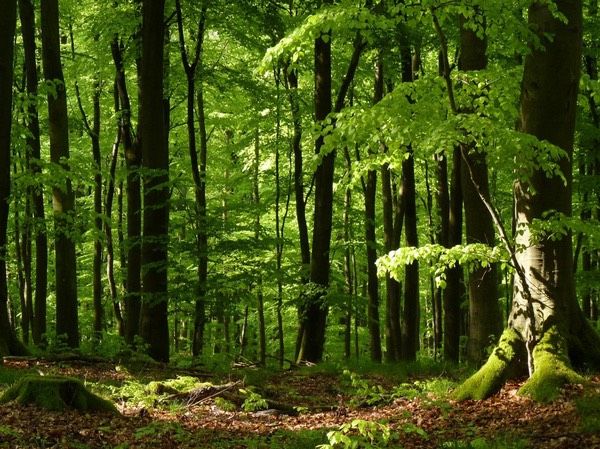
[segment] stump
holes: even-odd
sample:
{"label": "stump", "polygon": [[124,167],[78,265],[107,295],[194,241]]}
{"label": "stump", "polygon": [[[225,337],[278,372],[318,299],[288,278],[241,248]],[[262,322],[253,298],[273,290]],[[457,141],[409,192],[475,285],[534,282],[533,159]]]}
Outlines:
{"label": "stump", "polygon": [[62,411],[69,408],[85,411],[99,411],[119,413],[113,403],[98,396],[88,391],[80,380],[66,377],[52,376],[25,376],[5,392],[0,399],[0,404],[14,401],[19,404],[33,404],[52,411]]}

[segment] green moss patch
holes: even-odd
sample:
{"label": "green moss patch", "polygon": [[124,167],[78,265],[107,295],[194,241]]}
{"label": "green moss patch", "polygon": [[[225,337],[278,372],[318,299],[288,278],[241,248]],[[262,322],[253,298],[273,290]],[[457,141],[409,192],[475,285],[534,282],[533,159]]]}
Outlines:
{"label": "green moss patch", "polygon": [[518,347],[523,345],[523,342],[515,331],[509,328],[504,331],[498,344],[490,356],[487,362],[474,374],[455,390],[454,394],[454,398],[458,400],[463,400],[470,399],[481,400],[486,398],[499,391],[505,381],[508,377],[511,371],[511,367],[518,357],[519,351]]}
{"label": "green moss patch", "polygon": [[581,384],[585,382],[582,376],[578,375],[570,366],[567,354],[566,343],[556,326],[552,326],[543,334],[542,338],[535,347],[533,351],[534,373],[526,383],[519,389],[519,394],[523,396],[527,396],[539,402],[549,402],[555,400],[560,394],[561,389],[564,385],[571,384]]}
{"label": "green moss patch", "polygon": [[60,411],[71,408],[83,411],[102,411],[114,413],[119,413],[113,403],[98,396],[88,391],[80,380],[71,378],[51,376],[25,376],[0,397],[0,404],[14,401],[20,404],[33,404],[49,410]]}

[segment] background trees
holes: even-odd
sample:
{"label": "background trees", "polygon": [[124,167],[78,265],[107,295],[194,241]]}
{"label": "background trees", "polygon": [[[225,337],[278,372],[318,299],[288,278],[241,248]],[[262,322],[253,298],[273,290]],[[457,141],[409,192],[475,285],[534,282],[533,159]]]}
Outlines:
{"label": "background trees", "polygon": [[[56,344],[58,335],[66,334],[68,345],[91,347],[94,327],[96,350],[117,351],[118,335],[162,361],[174,353],[226,357],[319,361],[333,353],[368,354],[375,360],[415,359],[418,353],[482,362],[510,315],[512,304],[511,277],[517,276],[516,303],[525,307],[513,251],[553,251],[576,265],[562,268],[571,297],[577,286],[588,317],[593,319],[599,290],[589,286],[598,268],[597,236],[596,71],[591,5],[585,16],[586,74],[578,104],[573,78],[559,96],[544,91],[534,97],[572,103],[568,120],[549,105],[530,105],[529,89],[521,96],[520,83],[554,71],[536,62],[545,38],[531,32],[527,21],[538,21],[573,49],[582,44],[579,33],[564,32],[537,4],[469,1],[438,5],[356,1],[233,2],[212,1],[114,2],[104,9],[87,0],[82,5],[45,0],[39,6],[26,0],[20,2],[21,32],[15,47],[10,165],[12,195],[7,223],[7,282],[8,301],[15,316],[9,327],[24,333],[32,319],[33,342]],[[578,129],[573,145],[514,122],[530,109],[545,111],[540,121],[570,123],[570,134],[578,112]],[[48,315],[45,308],[47,233],[57,236],[49,257],[57,272],[49,275]],[[35,47],[43,48],[44,81],[37,95]],[[568,68],[564,57],[549,62],[573,75],[583,59],[574,54]],[[517,184],[516,205],[532,216],[513,215],[513,181]],[[33,35],[33,23],[38,15],[43,29],[41,41]],[[52,221],[42,196],[54,195]],[[569,160],[582,161],[571,183]],[[93,156],[89,150],[91,130],[98,138]],[[379,254],[379,282],[375,278],[374,256]],[[92,271],[94,248],[103,252]],[[93,124],[80,111],[96,111]],[[578,266],[578,285],[571,272]],[[532,246],[524,230],[535,237]]]}

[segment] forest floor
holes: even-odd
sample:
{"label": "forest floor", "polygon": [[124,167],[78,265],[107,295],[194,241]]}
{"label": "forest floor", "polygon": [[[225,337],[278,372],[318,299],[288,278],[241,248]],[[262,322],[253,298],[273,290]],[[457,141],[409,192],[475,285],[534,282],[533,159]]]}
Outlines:
{"label": "forest floor", "polygon": [[[89,413],[75,411],[51,412],[30,405],[22,406],[11,403],[0,406],[0,448],[133,448],[308,449],[328,442],[326,433],[352,421],[364,434],[359,448],[389,447],[411,449],[478,449],[571,448],[600,449],[600,377],[589,377],[589,385],[568,387],[559,400],[549,404],[540,404],[516,395],[520,382],[509,383],[496,395],[485,401],[453,402],[448,393],[457,381],[443,374],[410,376],[399,381],[393,372],[350,374],[341,369],[310,367],[287,371],[236,369],[211,382],[229,384],[231,389],[248,391],[253,384],[258,392],[247,403],[247,409],[260,408],[261,395],[282,404],[292,404],[301,413],[292,416],[274,411],[228,411],[227,401],[219,401],[216,394],[195,404],[176,395],[150,393],[147,387],[151,380],[179,379],[181,383],[198,380],[205,382],[211,375],[198,370],[177,370],[143,365],[133,369],[111,363],[26,361],[6,361],[0,369],[0,392],[26,373],[57,374],[80,378],[93,391],[114,400],[121,414]],[[374,430],[374,440],[368,438],[369,426],[362,421],[386,423]],[[381,437],[388,428],[392,439],[386,443]],[[356,441],[361,438],[359,429],[350,432]],[[351,447],[338,444],[335,448]]]}

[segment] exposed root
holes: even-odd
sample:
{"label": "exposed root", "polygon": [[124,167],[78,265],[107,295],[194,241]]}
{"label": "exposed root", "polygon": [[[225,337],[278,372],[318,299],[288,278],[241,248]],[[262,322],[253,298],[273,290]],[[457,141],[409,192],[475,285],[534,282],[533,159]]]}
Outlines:
{"label": "exposed root", "polygon": [[484,399],[499,391],[505,381],[512,373],[516,364],[521,361],[521,355],[524,347],[523,342],[516,332],[509,328],[504,331],[498,344],[486,363],[473,375],[454,391],[454,397],[458,400],[474,399],[479,400]]}
{"label": "exposed root", "polygon": [[556,326],[552,326],[543,333],[541,341],[535,346],[533,353],[535,371],[528,381],[523,385],[519,391],[520,395],[527,396],[539,402],[548,402],[554,400],[559,396],[561,387],[567,384],[573,384],[584,383],[584,379],[573,370],[570,365],[567,353],[567,347],[565,339],[561,335]]}

